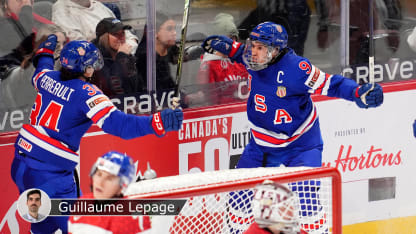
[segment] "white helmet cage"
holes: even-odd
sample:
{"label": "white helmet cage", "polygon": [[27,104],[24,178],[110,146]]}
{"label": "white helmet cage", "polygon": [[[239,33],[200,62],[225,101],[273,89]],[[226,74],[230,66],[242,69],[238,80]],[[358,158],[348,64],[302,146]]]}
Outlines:
{"label": "white helmet cage", "polygon": [[252,41],[249,37],[246,41],[246,42],[243,54],[243,61],[248,65],[250,69],[256,71],[260,70],[265,69],[272,60],[273,58],[273,53],[276,49],[278,51],[278,55],[280,51],[280,47],[276,47],[268,45],[265,44],[260,41],[256,41],[263,44],[267,49],[267,53],[265,58],[260,58],[261,62],[259,62],[259,59],[255,60],[253,59],[252,54]]}
{"label": "white helmet cage", "polygon": [[300,231],[299,218],[299,201],[297,196],[287,187],[269,180],[265,180],[262,184],[258,185],[254,188],[254,195],[252,203],[253,205],[253,212],[254,218],[258,225],[262,228],[273,226],[274,227],[285,233],[297,233]]}

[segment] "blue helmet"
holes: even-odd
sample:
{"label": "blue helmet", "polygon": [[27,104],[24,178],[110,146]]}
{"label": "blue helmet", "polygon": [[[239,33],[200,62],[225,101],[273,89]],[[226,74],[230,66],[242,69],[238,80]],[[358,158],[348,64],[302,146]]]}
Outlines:
{"label": "blue helmet", "polygon": [[263,22],[265,23],[261,23],[254,28],[250,34],[250,39],[253,41],[259,41],[265,44],[266,45],[274,47],[279,47],[279,51],[288,46],[287,45],[288,39],[288,35],[286,29],[281,25],[271,22]]}
{"label": "blue helmet", "polygon": [[132,183],[135,178],[135,166],[132,159],[128,156],[115,151],[111,151],[100,157],[99,157],[91,169],[90,176],[92,177],[95,173],[97,169],[103,170],[111,174],[118,176],[120,179],[120,185],[122,189],[122,194],[126,190],[129,184]]}
{"label": "blue helmet", "polygon": [[94,70],[100,70],[104,64],[102,56],[100,52],[95,45],[89,42],[85,41],[81,41],[75,40],[76,41],[71,41],[65,45],[61,52],[60,56],[60,60],[62,67],[72,72],[77,73],[84,73],[88,67],[94,68]]}
{"label": "blue helmet", "polygon": [[[250,69],[256,71],[261,70],[265,68],[281,53],[283,49],[287,47],[288,35],[284,27],[278,24],[271,22],[265,22],[258,25],[253,29],[248,38],[246,44],[243,54],[243,61],[247,64]],[[261,56],[257,55],[252,51],[252,47],[254,42],[258,42],[262,44],[267,48],[267,52]]]}

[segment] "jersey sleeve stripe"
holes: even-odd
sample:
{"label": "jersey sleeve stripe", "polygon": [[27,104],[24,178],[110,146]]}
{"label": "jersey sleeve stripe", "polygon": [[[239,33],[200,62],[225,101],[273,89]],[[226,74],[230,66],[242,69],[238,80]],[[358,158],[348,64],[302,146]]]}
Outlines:
{"label": "jersey sleeve stripe", "polygon": [[109,106],[105,108],[96,113],[94,116],[92,116],[91,120],[95,123],[96,123],[108,114],[112,109],[116,109],[115,108],[114,106]]}
{"label": "jersey sleeve stripe", "polygon": [[[325,86],[331,82],[328,82],[328,78],[331,76],[329,74],[325,74],[324,80],[323,81],[319,87],[319,88],[315,90],[315,94],[320,94],[325,95],[323,91]],[[326,93],[328,89],[329,88],[326,88]]]}
{"label": "jersey sleeve stripe", "polygon": [[101,129],[103,125],[105,120],[109,117],[112,112],[116,111],[116,110],[115,106],[114,108],[110,109],[105,115],[96,122],[97,126],[99,126]]}
{"label": "jersey sleeve stripe", "polygon": [[85,102],[86,104],[90,109],[86,114],[88,118],[92,119],[92,117],[102,110],[108,107],[112,107],[114,106],[112,102],[108,99],[108,97],[102,94],[98,95],[97,95],[90,98]]}
{"label": "jersey sleeve stripe", "polygon": [[326,82],[323,88],[322,94],[327,96],[328,95],[328,91],[331,83],[331,80],[333,76],[328,74],[326,74]]}
{"label": "jersey sleeve stripe", "polygon": [[34,76],[32,80],[33,84],[33,85],[38,92],[39,90],[37,86],[37,82],[41,75],[42,77],[43,73],[44,75],[46,71],[42,71],[40,72]]}

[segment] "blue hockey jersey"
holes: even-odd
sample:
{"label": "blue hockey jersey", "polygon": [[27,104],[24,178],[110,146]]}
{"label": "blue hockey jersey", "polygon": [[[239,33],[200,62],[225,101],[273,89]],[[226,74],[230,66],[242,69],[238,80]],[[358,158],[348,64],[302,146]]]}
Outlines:
{"label": "blue hockey jersey", "polygon": [[[311,64],[309,60],[294,53],[292,49],[288,49],[288,52],[278,61],[261,70],[257,71],[252,70],[246,65],[247,68],[252,77],[249,84],[251,88],[250,95],[247,104],[247,109],[248,119],[251,125],[252,136],[257,144],[268,147],[285,147],[297,139],[311,128],[318,119],[317,111],[311,98],[311,94],[319,94],[333,97],[337,97],[353,101],[353,94],[358,85],[355,81],[346,78],[340,75],[333,75],[327,74]],[[242,62],[241,57],[236,60]]]}
{"label": "blue hockey jersey", "polygon": [[36,169],[59,170],[67,170],[72,171],[79,162],[79,147],[81,138],[94,122],[107,133],[127,139],[154,133],[151,124],[151,116],[140,116],[128,115],[117,109],[109,99],[95,86],[79,79],[74,79],[65,81],[61,80],[59,71],[53,71],[54,59],[46,56],[40,58],[36,70],[32,79],[32,83],[38,93],[30,115],[30,124],[24,124],[20,131],[15,144],[16,150],[26,155],[25,159],[30,161],[28,165]]}

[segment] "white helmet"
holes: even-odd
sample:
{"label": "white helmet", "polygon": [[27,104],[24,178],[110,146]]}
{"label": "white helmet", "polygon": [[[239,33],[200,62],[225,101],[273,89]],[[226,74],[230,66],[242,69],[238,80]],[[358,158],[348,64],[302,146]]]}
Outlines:
{"label": "white helmet", "polygon": [[269,180],[265,180],[262,184],[257,185],[254,189],[253,206],[253,212],[256,223],[262,228],[273,226],[273,228],[277,229],[285,233],[300,233],[299,214],[299,202],[297,196],[287,187]]}

